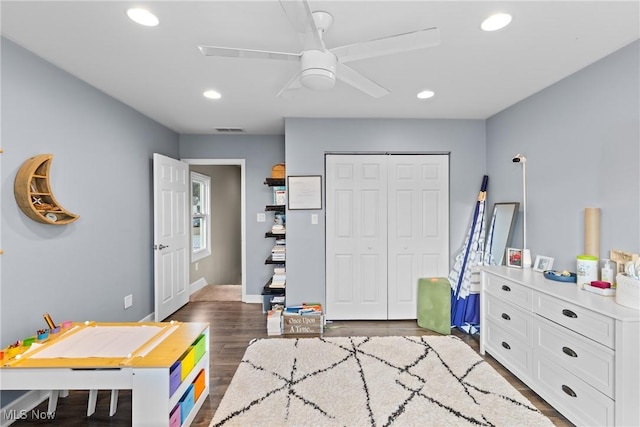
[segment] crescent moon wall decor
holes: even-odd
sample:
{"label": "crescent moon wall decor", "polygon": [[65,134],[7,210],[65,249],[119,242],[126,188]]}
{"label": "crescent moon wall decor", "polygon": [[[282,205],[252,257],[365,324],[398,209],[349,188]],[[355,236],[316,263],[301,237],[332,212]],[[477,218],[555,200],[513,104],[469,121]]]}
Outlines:
{"label": "crescent moon wall decor", "polygon": [[41,154],[30,158],[25,161],[17,173],[14,184],[14,194],[18,205],[25,214],[30,218],[40,223],[60,225],[67,224],[78,219],[79,215],[73,214],[62,207],[55,198],[51,189],[49,177],[50,167],[53,156],[52,154]]}

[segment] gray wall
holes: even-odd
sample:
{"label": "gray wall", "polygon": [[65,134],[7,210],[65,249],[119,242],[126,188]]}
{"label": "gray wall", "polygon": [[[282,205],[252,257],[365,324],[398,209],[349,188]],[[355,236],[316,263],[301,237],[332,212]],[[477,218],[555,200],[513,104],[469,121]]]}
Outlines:
{"label": "gray wall", "polygon": [[[198,172],[211,178],[210,196],[211,204],[211,223],[209,241],[211,245],[211,255],[190,264],[190,284],[202,277],[208,284],[216,285],[233,284],[238,285],[242,284],[241,229],[241,216],[240,212],[241,198],[241,182],[240,167],[233,165],[190,165],[190,170]],[[197,262],[198,270],[194,269]]]}
{"label": "gray wall", "polygon": [[265,178],[270,176],[272,165],[284,162],[284,136],[229,135],[180,135],[180,158],[187,159],[245,159],[246,237],[246,295],[251,296],[259,296],[265,284],[273,274],[273,267],[264,264],[274,243],[273,239],[265,239],[265,233],[270,229],[273,219],[273,213],[266,213],[267,221],[260,223],[256,221],[257,213],[265,213],[265,205],[272,204],[272,189],[264,184]]}
{"label": "gray wall", "polygon": [[[637,41],[487,120],[487,167],[490,176],[489,201],[522,201],[522,168],[510,160],[518,152],[526,156],[527,210],[527,243],[534,259],[538,253],[556,258],[554,268],[575,271],[575,257],[584,252],[584,211],[588,206],[601,208],[601,229],[600,256],[606,258],[612,248],[639,253],[640,247],[640,42]],[[522,244],[522,222],[518,221],[514,245],[519,248]]]}
{"label": "gray wall", "polygon": [[[9,41],[3,38],[1,42],[2,161],[1,212],[2,248],[0,282],[0,343],[4,344],[30,336],[45,325],[42,314],[48,311],[55,320],[138,321],[153,312],[152,225],[152,152],[174,157],[178,156],[178,135],[173,132]],[[60,226],[37,223],[26,216],[17,206],[13,191],[14,178],[21,165],[27,158],[40,153],[53,153],[51,180],[55,196],[64,207],[81,216],[76,222]],[[133,307],[123,310],[123,297],[133,293]]]}
{"label": "gray wall", "polygon": [[[287,175],[324,175],[324,155],[328,152],[450,152],[450,259],[454,258],[461,248],[469,226],[482,179],[486,169],[485,158],[485,120],[406,120],[384,119],[318,119],[290,118],[285,120]],[[325,302],[325,221],[323,211],[287,211],[287,304],[297,304],[308,301]],[[320,214],[319,225],[311,225],[311,216],[314,212]]]}

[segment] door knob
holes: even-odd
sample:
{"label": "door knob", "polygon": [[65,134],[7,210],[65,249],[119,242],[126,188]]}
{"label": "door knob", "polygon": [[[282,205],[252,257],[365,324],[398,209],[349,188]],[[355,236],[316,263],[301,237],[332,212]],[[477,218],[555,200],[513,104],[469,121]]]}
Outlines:
{"label": "door knob", "polygon": [[159,245],[154,245],[154,249],[161,250],[169,247],[169,245],[165,245],[161,244]]}

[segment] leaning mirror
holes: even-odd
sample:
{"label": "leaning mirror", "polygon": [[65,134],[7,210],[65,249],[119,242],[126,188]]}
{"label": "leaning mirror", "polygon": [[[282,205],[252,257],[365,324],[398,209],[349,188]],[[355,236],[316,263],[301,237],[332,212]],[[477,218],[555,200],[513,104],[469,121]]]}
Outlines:
{"label": "leaning mirror", "polygon": [[502,265],[504,261],[504,255],[506,247],[510,244],[513,229],[515,221],[519,208],[519,202],[503,202],[494,204],[493,211],[489,224],[489,229],[486,238],[486,243],[484,257],[484,265]]}

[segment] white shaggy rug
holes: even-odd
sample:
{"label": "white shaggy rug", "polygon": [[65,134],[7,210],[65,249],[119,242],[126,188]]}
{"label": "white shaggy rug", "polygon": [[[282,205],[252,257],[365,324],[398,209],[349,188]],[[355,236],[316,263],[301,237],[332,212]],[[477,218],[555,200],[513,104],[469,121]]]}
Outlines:
{"label": "white shaggy rug", "polygon": [[424,336],[420,337],[351,337],[287,339],[275,338],[254,340],[249,346],[209,426],[311,426],[315,427],[334,426],[552,426],[551,421],[541,413],[473,350],[455,336]]}

